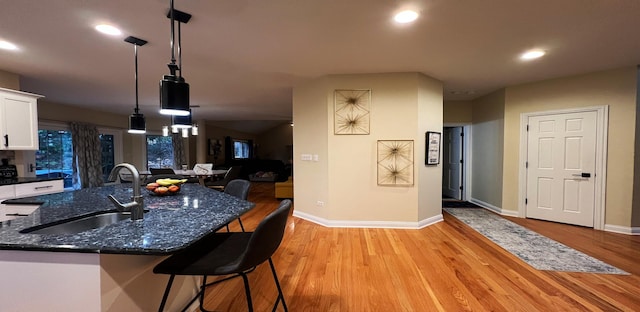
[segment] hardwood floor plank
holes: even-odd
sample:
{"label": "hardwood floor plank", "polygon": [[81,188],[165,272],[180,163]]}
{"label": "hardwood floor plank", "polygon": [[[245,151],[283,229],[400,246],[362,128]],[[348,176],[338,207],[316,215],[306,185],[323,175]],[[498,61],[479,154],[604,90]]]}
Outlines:
{"label": "hardwood floor plank", "polygon": [[[640,311],[640,237],[616,234],[536,220],[512,218],[508,219],[548,237],[631,273],[631,275],[617,275],[538,271],[459,221],[445,213],[443,222],[418,230],[341,228],[325,228],[314,223],[291,216],[281,245],[273,258],[290,311],[534,311]],[[225,311],[246,311],[242,280],[234,280],[210,288],[204,305],[210,310]],[[279,202],[274,198],[273,183],[253,183],[249,198],[257,207],[241,218],[246,228],[252,230],[265,216],[276,208]],[[249,275],[255,311],[270,311],[277,293],[268,265],[263,265]],[[232,224],[232,229],[239,230],[239,226]]]}

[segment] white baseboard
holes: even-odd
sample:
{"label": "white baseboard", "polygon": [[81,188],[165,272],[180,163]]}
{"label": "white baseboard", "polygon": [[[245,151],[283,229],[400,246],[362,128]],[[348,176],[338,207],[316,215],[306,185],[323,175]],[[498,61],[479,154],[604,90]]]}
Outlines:
{"label": "white baseboard", "polygon": [[501,215],[513,217],[518,217],[518,213],[517,211],[505,210],[490,204],[474,198],[472,198],[468,201],[470,202]]}
{"label": "white baseboard", "polygon": [[318,224],[325,227],[356,228],[382,228],[405,229],[420,229],[433,224],[443,221],[443,216],[441,214],[416,222],[392,221],[366,221],[344,220],[331,220],[315,216],[307,213],[294,210],[293,216]]}
{"label": "white baseboard", "polygon": [[604,231],[612,232],[617,233],[629,235],[640,235],[640,227],[630,227],[615,225],[605,224]]}

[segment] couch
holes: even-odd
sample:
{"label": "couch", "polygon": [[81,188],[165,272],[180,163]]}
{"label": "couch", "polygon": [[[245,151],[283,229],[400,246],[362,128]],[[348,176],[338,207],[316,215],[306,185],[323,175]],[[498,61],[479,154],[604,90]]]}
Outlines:
{"label": "couch", "polygon": [[243,159],[241,160],[233,160],[224,164],[229,167],[234,166],[242,166],[242,171],[239,177],[252,181],[267,181],[272,182],[274,181],[279,182],[286,181],[290,174],[286,168],[284,162],[280,160],[266,159]]}

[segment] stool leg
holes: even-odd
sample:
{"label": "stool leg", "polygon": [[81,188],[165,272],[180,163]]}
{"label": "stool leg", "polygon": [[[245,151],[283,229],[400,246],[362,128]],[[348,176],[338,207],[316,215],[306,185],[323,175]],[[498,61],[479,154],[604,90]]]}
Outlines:
{"label": "stool leg", "polygon": [[171,275],[168,282],[162,299],[161,304],[158,311],[161,312],[163,312],[165,304],[169,294],[172,283],[174,279],[175,275]]}
{"label": "stool leg", "polygon": [[253,312],[253,307],[252,302],[249,285],[248,277],[243,273],[241,273],[242,278],[243,278],[245,289],[246,299],[247,297],[248,310],[249,312]]}
{"label": "stool leg", "polygon": [[273,311],[275,311],[277,307],[279,300],[282,300],[282,304],[285,312],[288,312],[288,308],[287,308],[282,290],[276,273],[275,267],[271,258],[268,258],[269,262],[277,288],[278,292],[279,293],[278,298],[274,306]]}
{"label": "stool leg", "polygon": [[243,233],[244,231],[245,233],[245,230],[242,222],[240,218],[237,219],[239,223]]}

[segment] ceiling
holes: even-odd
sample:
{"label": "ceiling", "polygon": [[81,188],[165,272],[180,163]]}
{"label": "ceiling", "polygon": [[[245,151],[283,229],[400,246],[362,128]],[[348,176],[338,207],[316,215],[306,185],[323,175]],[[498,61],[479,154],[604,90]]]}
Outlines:
{"label": "ceiling", "polygon": [[[328,74],[399,72],[420,72],[443,81],[445,100],[472,99],[509,85],[640,64],[640,43],[638,39],[640,0],[489,0],[429,0],[411,1],[389,0],[333,0],[311,1],[277,0],[175,0],[175,8],[193,15],[191,21],[181,26],[182,40],[183,76],[190,85],[192,105],[199,105],[194,111],[194,118],[216,121],[251,121],[258,125],[292,120],[292,88],[308,80]],[[0,69],[21,75],[21,90],[45,95],[48,101],[89,107],[129,115],[135,104],[133,45],[122,41],[128,35],[136,36],[150,42],[138,49],[140,106],[144,116],[158,117],[159,96],[158,85],[163,75],[169,73],[166,65],[170,60],[170,21],[166,17],[169,0],[119,0],[99,1],[77,0],[0,0],[0,40],[11,41],[19,47],[18,51],[0,51]],[[415,8],[421,13],[419,19],[411,24],[398,25],[392,21],[392,15],[402,8]],[[97,33],[93,27],[100,23],[109,23],[123,30],[122,36],[112,37]],[[545,49],[547,56],[527,63],[518,59],[519,54],[530,48]]]}

